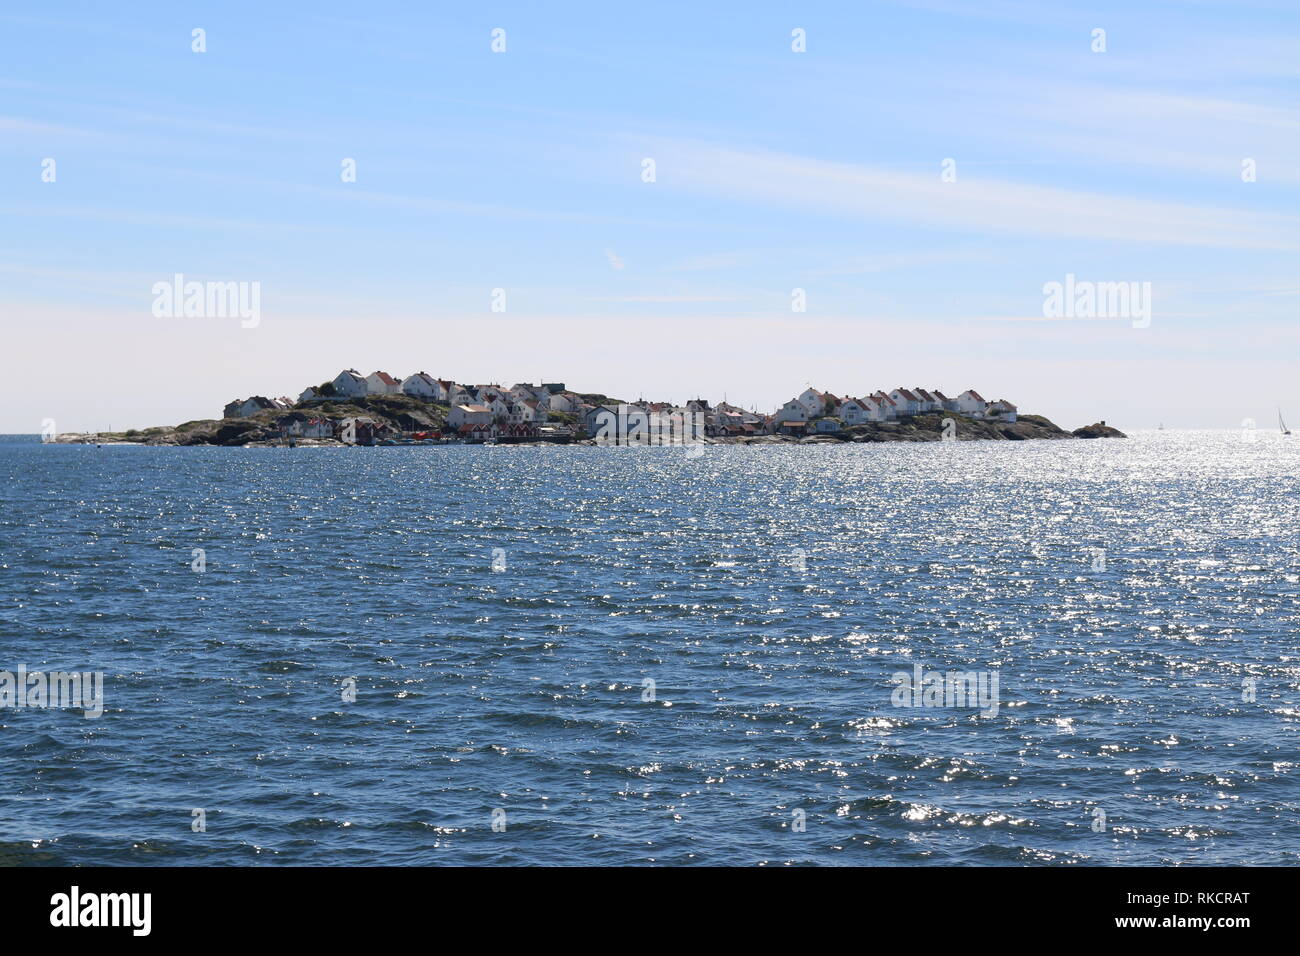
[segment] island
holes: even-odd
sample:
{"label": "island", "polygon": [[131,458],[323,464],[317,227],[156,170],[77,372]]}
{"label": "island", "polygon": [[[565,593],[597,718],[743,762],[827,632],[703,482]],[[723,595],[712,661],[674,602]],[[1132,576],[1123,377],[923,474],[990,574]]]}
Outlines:
{"label": "island", "polygon": [[571,390],[564,383],[463,385],[419,372],[401,379],[379,370],[366,377],[349,368],[331,380],[306,388],[296,399],[255,396],[227,403],[221,417],[122,432],[68,433],[45,437],[63,443],[128,443],[163,446],[286,446],[447,444],[819,444],[1127,437],[1103,421],[1068,431],[1039,415],[1023,414],[1006,399],[988,401],[971,388],[952,399],[937,389],[901,388],[854,397],[809,388],[769,414],[727,403],[695,398],[682,405],[641,399],[629,401]]}

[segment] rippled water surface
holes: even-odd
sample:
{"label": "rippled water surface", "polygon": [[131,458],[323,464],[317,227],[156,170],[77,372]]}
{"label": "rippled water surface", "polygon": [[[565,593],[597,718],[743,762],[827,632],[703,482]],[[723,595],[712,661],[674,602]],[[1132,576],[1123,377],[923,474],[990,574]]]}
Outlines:
{"label": "rippled water surface", "polygon": [[[1300,439],[1205,432],[1149,432],[1123,440],[709,449],[696,459],[677,449],[430,447],[353,449],[180,449],[0,443],[0,669],[104,671],[106,711],[98,721],[71,710],[0,709],[0,863],[179,864],[347,863],[1294,864],[1300,857],[1297,786]],[[999,710],[894,707],[890,676],[919,664],[926,670],[998,673]],[[207,832],[192,832],[193,810],[206,811]],[[206,552],[206,571],[192,571],[194,548]]]}

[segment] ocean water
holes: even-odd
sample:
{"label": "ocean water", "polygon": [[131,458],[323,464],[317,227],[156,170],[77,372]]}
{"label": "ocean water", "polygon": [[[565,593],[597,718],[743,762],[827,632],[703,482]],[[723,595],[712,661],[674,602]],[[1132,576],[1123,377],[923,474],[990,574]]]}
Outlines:
{"label": "ocean water", "polygon": [[[1299,722],[1300,438],[1165,430],[1121,440],[804,447],[711,447],[694,459],[679,449],[457,447],[253,449],[44,446],[33,440],[0,441],[0,669],[103,671],[104,715],[92,720],[78,709],[0,708],[0,864],[839,864],[902,865],[1293,864],[1300,860]],[[997,676],[997,707],[901,706],[894,674],[921,671]]]}

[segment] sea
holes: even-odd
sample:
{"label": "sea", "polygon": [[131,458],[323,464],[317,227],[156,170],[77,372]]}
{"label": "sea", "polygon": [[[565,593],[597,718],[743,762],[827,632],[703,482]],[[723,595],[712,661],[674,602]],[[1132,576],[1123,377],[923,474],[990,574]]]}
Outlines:
{"label": "sea", "polygon": [[[1300,438],[1252,432],[1163,430],[1101,440],[675,448],[457,446],[346,448],[183,448],[42,444],[37,437],[0,437],[0,673],[0,806],[0,864],[11,865],[1271,865],[1300,863],[1300,493]],[[32,693],[31,680],[59,673],[100,676],[99,697]]]}

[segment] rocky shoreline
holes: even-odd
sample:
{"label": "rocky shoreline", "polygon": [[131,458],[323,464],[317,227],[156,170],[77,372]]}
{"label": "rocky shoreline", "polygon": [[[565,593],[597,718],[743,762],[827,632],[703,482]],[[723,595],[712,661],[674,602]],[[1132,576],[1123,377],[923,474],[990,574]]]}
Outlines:
{"label": "rocky shoreline", "polygon": [[846,428],[838,433],[800,437],[779,435],[710,439],[718,444],[831,444],[897,442],[933,442],[945,440],[945,419],[953,421],[949,440],[964,441],[992,440],[999,441],[1114,437],[1121,438],[1127,437],[1124,433],[1101,422],[1068,432],[1042,416],[1021,415],[1015,423],[1009,423],[966,418],[958,414],[945,412],[919,415],[893,422],[871,423]]}
{"label": "rocky shoreline", "polygon": [[[877,443],[884,442],[930,442],[948,440],[966,441],[979,440],[1006,441],[1083,438],[1126,437],[1122,432],[1101,422],[1068,431],[1039,415],[1020,415],[1015,422],[975,419],[951,412],[919,414],[892,421],[849,426],[838,432],[800,437],[780,434],[733,437],[705,438],[705,444],[736,445]],[[244,418],[190,421],[179,425],[111,433],[68,433],[55,436],[55,442],[87,444],[130,444],[166,446],[278,447],[287,443],[274,424],[284,412],[263,412]],[[337,421],[358,415],[385,422],[403,431],[440,429],[445,426],[447,407],[402,396],[376,396],[341,402],[312,401],[299,403],[295,410],[302,414]],[[536,445],[564,444],[595,445],[595,440],[564,438],[535,440],[500,440],[499,444]],[[346,443],[334,438],[297,437],[291,440],[298,447],[342,446]]]}

